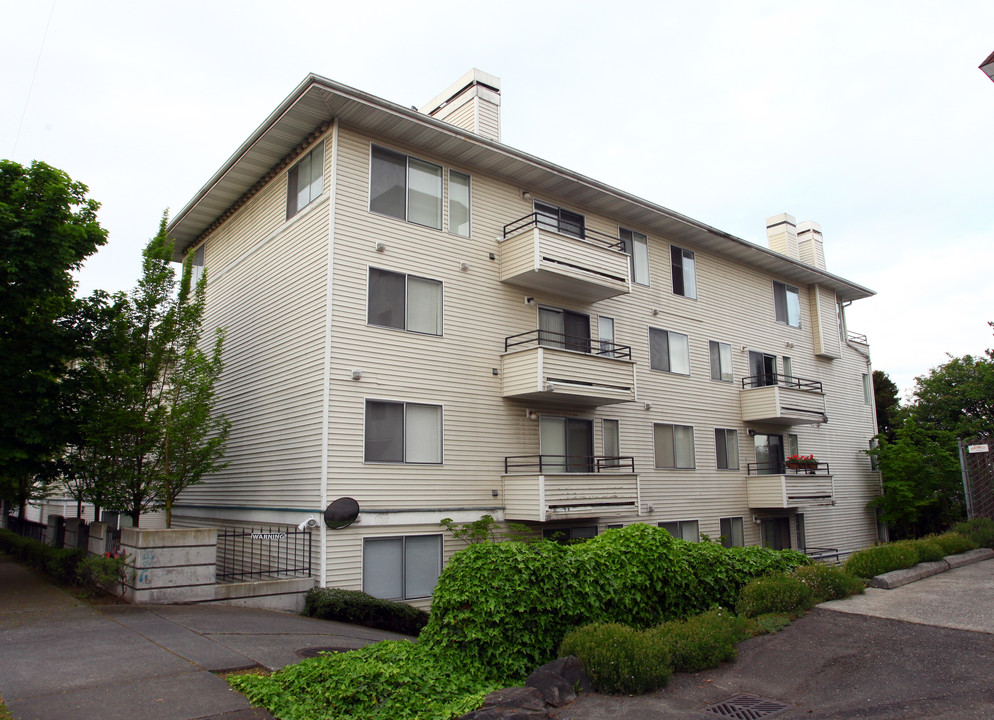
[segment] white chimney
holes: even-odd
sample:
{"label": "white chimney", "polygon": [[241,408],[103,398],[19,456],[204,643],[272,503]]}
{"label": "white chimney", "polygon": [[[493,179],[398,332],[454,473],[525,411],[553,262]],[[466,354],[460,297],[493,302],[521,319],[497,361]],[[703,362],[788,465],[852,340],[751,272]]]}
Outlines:
{"label": "white chimney", "polygon": [[421,108],[420,112],[424,113],[493,140],[500,141],[500,78],[473,68],[447,89]]}
{"label": "white chimney", "polygon": [[771,250],[798,260],[798,242],[795,218],[789,214],[783,213],[766,219],[768,243]]}
{"label": "white chimney", "polygon": [[823,270],[826,269],[823,245],[823,238],[820,224],[812,221],[804,221],[797,226],[797,240],[799,259],[803,262]]}

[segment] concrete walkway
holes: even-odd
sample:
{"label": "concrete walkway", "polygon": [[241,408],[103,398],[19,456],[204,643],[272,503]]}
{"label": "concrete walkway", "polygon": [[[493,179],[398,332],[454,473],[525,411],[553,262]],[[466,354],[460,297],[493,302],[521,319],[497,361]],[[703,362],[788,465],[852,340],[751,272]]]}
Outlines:
{"label": "concrete walkway", "polygon": [[868,589],[865,594],[822,604],[778,634],[757,637],[739,644],[737,661],[703,673],[675,675],[667,688],[639,697],[617,697],[592,693],[555,712],[557,720],[666,720],[687,719],[714,720],[723,717],[762,717],[758,715],[715,714],[704,709],[744,693],[787,706],[776,718],[868,718],[974,720],[994,718],[994,560],[988,560],[930,577],[892,590]]}
{"label": "concrete walkway", "polygon": [[163,606],[106,605],[90,607],[0,553],[0,694],[15,720],[105,720],[122,717],[131,720],[269,720],[272,716],[264,710],[254,708],[215,673],[255,667],[275,669],[300,660],[309,648],[358,648],[375,641],[404,637],[392,633],[272,611],[216,605]]}

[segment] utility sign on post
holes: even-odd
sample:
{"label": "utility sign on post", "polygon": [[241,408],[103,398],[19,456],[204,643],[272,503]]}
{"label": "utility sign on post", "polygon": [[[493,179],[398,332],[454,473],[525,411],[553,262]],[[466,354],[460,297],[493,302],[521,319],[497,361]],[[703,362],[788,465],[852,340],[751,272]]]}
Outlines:
{"label": "utility sign on post", "polygon": [[968,453],[970,454],[985,453],[989,452],[989,444],[978,444],[974,445],[968,445]]}

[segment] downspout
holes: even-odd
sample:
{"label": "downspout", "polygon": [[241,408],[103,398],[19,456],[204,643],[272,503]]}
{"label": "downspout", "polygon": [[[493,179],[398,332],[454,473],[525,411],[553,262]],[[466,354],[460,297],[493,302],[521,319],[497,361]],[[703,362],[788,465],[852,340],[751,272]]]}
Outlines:
{"label": "downspout", "polygon": [[326,305],[324,367],[322,413],[321,466],[320,489],[320,514],[322,518],[320,525],[320,574],[318,580],[318,587],[327,587],[328,549],[328,530],[323,521],[323,514],[328,504],[330,407],[331,399],[332,323],[335,232],[337,182],[338,140],[339,124],[337,118],[333,122],[331,140],[331,167],[328,185],[329,199],[329,221],[326,272]]}

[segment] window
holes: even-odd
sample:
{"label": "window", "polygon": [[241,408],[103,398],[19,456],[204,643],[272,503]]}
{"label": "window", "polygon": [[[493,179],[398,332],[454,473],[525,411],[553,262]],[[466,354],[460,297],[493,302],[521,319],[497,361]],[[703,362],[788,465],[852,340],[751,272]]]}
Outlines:
{"label": "window", "polygon": [[720,518],[720,525],[721,544],[725,547],[744,547],[744,538],[743,517],[733,517],[731,518]]}
{"label": "window", "polygon": [[699,525],[697,520],[686,520],[682,521],[658,522],[657,526],[669,532],[673,537],[685,540],[691,542],[697,542],[699,539]]}
{"label": "window", "polygon": [[632,282],[643,285],[649,285],[649,272],[647,239],[646,235],[635,231],[619,228],[619,238],[622,244],[623,251],[630,256],[630,267]]}
{"label": "window", "polygon": [[775,475],[784,473],[784,456],[783,437],[779,435],[757,433],[754,437],[754,446],[756,461],[756,473],[760,475]]}
{"label": "window", "polygon": [[799,450],[798,435],[794,434],[786,434],[786,449],[785,453],[787,457],[790,457],[800,455]]}
{"label": "window", "polygon": [[873,391],[870,374],[864,373],[862,375],[862,381],[864,400],[864,404],[871,404],[873,401]]}
{"label": "window", "polygon": [[540,435],[540,450],[542,457],[542,470],[549,473],[574,472],[588,473],[593,471],[593,421],[588,419],[547,416],[543,415],[540,419],[539,427]]}
{"label": "window", "polygon": [[555,541],[564,544],[573,544],[593,538],[597,536],[597,526],[579,526],[577,527],[547,528],[543,529],[543,538]]}
{"label": "window", "polygon": [[433,335],[442,335],[442,283],[434,280],[370,267],[368,289],[367,324]]}
{"label": "window", "polygon": [[323,188],[324,142],[317,145],[289,170],[287,178],[287,212],[286,216],[288,220],[321,195]]}
{"label": "window", "polygon": [[606,316],[598,316],[598,330],[599,354],[610,357],[616,357],[614,319]]}
{"label": "window", "polygon": [[762,387],[778,384],[777,367],[777,359],[775,355],[749,350],[749,373],[750,371],[749,384],[750,387]]}
{"label": "window", "polygon": [[739,470],[739,459],[737,430],[716,428],[715,431],[715,438],[717,465],[717,469],[732,470]]}
{"label": "window", "polygon": [[470,176],[450,169],[449,174],[449,232],[462,237],[470,237]]}
{"label": "window", "polygon": [[603,455],[605,456],[604,467],[618,467],[620,463],[618,459],[620,456],[620,424],[618,420],[614,419],[602,419],[603,443]]}
{"label": "window", "polygon": [[541,345],[562,348],[587,353],[591,353],[590,319],[587,315],[557,308],[539,307],[539,341]]}
{"label": "window", "polygon": [[191,264],[191,288],[195,287],[203,275],[205,263],[205,254],[206,242],[200,245],[194,252]]}
{"label": "window", "polygon": [[546,203],[534,201],[534,209],[538,226],[578,238],[585,238],[585,223],[584,216]]}
{"label": "window", "polygon": [[797,288],[774,280],[773,284],[776,321],[795,327],[801,327],[800,314],[799,292]]}
{"label": "window", "polygon": [[690,371],[689,350],[689,339],[687,335],[649,327],[650,363],[651,369],[656,370],[689,375]]}
{"label": "window", "polygon": [[709,341],[710,366],[711,378],[713,380],[731,383],[733,379],[732,372],[732,356],[730,344],[713,341]]}
{"label": "window", "polygon": [[440,574],[442,561],[442,535],[428,535],[385,538],[366,538],[363,545],[363,591],[377,598],[399,600],[430,597]]}
{"label": "window", "polygon": [[695,469],[695,455],[693,427],[667,424],[654,424],[654,440],[655,468],[660,469]]}
{"label": "window", "polygon": [[791,387],[794,383],[792,368],[792,359],[786,355],[782,357],[783,375],[784,384]]}
{"label": "window", "polygon": [[365,406],[364,458],[366,462],[436,464],[442,463],[442,407],[434,405],[367,400]]}
{"label": "window", "polygon": [[370,210],[382,214],[437,229],[442,228],[442,170],[440,166],[382,148],[371,146],[370,196]]}
{"label": "window", "polygon": [[693,252],[671,245],[672,282],[674,294],[693,299],[697,298],[695,266],[695,256]]}

